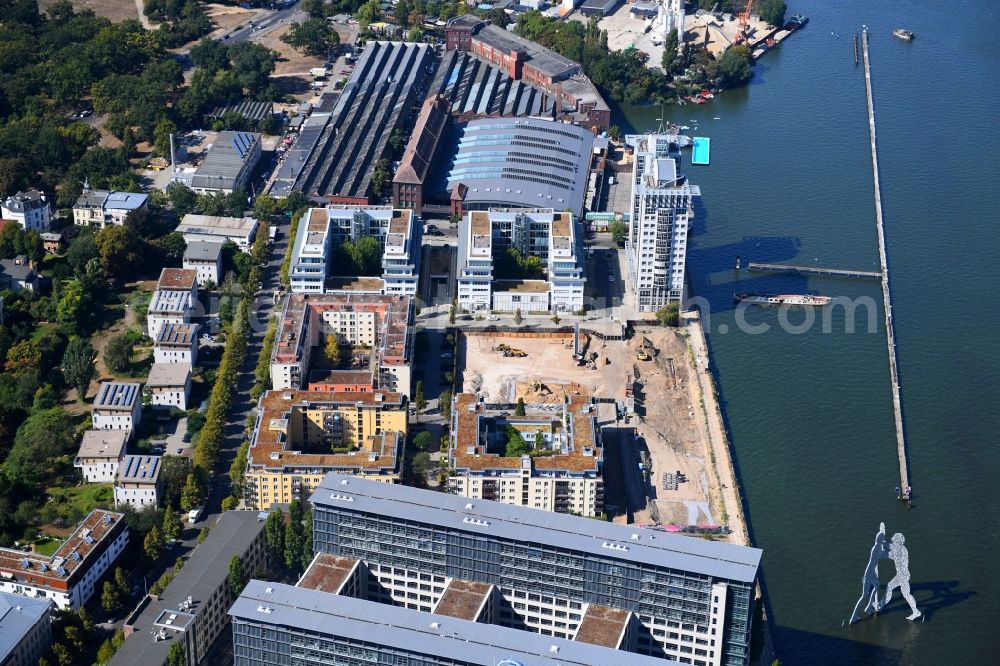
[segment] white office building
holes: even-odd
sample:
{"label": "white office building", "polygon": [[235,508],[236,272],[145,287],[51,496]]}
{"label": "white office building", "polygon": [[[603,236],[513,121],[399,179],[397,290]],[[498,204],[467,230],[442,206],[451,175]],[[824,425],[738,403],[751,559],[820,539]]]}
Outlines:
{"label": "white office building", "polygon": [[187,243],[183,259],[183,268],[196,271],[198,284],[203,287],[209,283],[216,285],[222,284],[222,267],[221,256],[223,241],[209,241],[195,240]]}
{"label": "white office building", "polygon": [[[359,291],[365,293],[412,296],[416,294],[420,253],[420,221],[412,210],[394,208],[390,206],[351,206],[331,205],[324,208],[314,208],[307,211],[300,222],[293,247],[289,274],[292,291],[298,293],[318,293]],[[351,271],[347,271],[335,261],[337,250],[346,241],[356,242],[365,237],[375,237],[382,246],[381,272],[378,278],[360,279]]]}
{"label": "white office building", "polygon": [[[460,308],[471,311],[484,310],[535,312],[580,311],[584,306],[584,271],[582,261],[582,237],[571,213],[547,208],[537,209],[494,209],[467,213],[460,223],[458,249],[458,302]],[[509,251],[513,249],[522,257],[539,257],[543,275],[536,279],[525,279],[503,274],[511,262]]]}
{"label": "white office building", "polygon": [[110,483],[114,481],[121,461],[125,453],[127,442],[130,435],[129,431],[91,429],[85,431],[77,455],[74,460],[74,466],[80,468],[85,483]]}
{"label": "white office building", "polygon": [[151,367],[147,380],[145,388],[153,408],[176,408],[182,410],[187,409],[191,386],[191,365],[183,363],[154,363]]}
{"label": "white office building", "polygon": [[160,494],[160,483],[161,457],[148,455],[128,455],[123,459],[119,470],[114,489],[114,501],[116,507],[125,504],[129,504],[138,509],[148,506],[157,506]]}
{"label": "white office building", "polygon": [[630,286],[635,299],[635,307],[642,312],[654,312],[668,303],[684,301],[685,267],[688,231],[694,214],[693,198],[701,195],[699,187],[690,184],[680,171],[680,153],[677,135],[645,134],[626,136],[626,144],[634,149],[632,180],[631,216],[626,245],[626,253]]}
{"label": "white office building", "polygon": [[141,406],[140,383],[107,381],[100,384],[94,403],[92,415],[93,428],[100,430],[115,430],[134,431],[140,422],[141,416]]}
{"label": "white office building", "polygon": [[198,344],[197,335],[198,326],[194,324],[188,324],[166,323],[160,327],[154,342],[154,363],[159,364],[179,363],[193,366],[197,361]]}

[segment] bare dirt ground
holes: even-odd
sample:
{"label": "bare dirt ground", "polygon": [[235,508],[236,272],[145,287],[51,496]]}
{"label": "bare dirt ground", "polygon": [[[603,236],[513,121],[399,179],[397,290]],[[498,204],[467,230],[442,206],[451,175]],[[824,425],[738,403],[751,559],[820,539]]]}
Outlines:
{"label": "bare dirt ground", "polygon": [[252,38],[254,42],[258,43],[279,53],[280,57],[277,62],[275,70],[271,77],[281,77],[296,76],[311,81],[312,77],[308,74],[311,68],[322,66],[325,61],[322,57],[306,55],[281,41],[281,37],[288,33],[290,25],[286,24],[267,32],[264,36]]}
{"label": "bare dirt ground", "polygon": [[[489,402],[513,402],[522,397],[529,403],[557,403],[567,394],[585,390],[596,396],[623,401],[626,396],[626,380],[633,377],[636,414],[624,427],[632,429],[622,461],[630,473],[646,455],[651,472],[645,494],[649,501],[647,508],[634,507],[634,523],[720,524],[726,512],[722,509],[718,476],[708,463],[711,457],[705,411],[701,407],[701,390],[694,378],[686,336],[675,329],[650,328],[637,330],[631,341],[605,343],[594,337],[586,353],[597,353],[596,370],[577,365],[572,359],[572,338],[525,338],[510,336],[465,336],[459,357],[462,364],[461,384],[464,391],[478,393]],[[642,361],[635,356],[645,337],[655,349],[650,360]],[[527,353],[525,358],[504,357],[496,348],[503,343]],[[688,480],[667,491],[664,475],[679,472]],[[623,479],[607,479],[608,486],[621,485]],[[638,478],[626,473],[625,479]],[[606,446],[614,445],[615,437]]]}
{"label": "bare dirt ground", "polygon": [[[140,19],[134,0],[71,0],[75,11],[90,9],[94,11],[97,15],[106,17],[114,21],[121,21],[129,19]],[[46,12],[48,8],[55,4],[56,0],[37,0],[40,12]]]}

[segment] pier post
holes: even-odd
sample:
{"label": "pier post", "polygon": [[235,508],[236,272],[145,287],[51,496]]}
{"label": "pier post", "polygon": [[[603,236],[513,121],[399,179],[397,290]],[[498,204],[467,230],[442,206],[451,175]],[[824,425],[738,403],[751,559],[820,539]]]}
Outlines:
{"label": "pier post", "polygon": [[868,33],[866,28],[862,33],[862,48],[864,64],[868,118],[873,174],[877,235],[881,269],[881,281],[884,305],[888,355],[891,381],[901,492],[900,500],[907,501],[911,499],[911,486],[908,468],[906,445],[902,415],[900,383],[899,379],[892,309],[881,197],[873,100],[869,51]]}

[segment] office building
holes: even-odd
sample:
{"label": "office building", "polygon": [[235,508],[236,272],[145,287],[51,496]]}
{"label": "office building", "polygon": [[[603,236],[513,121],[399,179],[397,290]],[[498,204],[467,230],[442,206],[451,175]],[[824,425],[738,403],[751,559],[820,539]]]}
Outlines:
{"label": "office building", "polygon": [[83,193],[73,207],[74,224],[96,227],[102,229],[109,225],[123,225],[127,216],[133,211],[148,208],[148,195],[140,193],[123,192],[111,190],[92,190],[86,184]]}
{"label": "office building", "polygon": [[[586,395],[572,395],[564,404],[526,405],[525,416],[511,415],[505,411],[490,409],[474,395],[465,393],[454,396],[451,423],[449,462],[454,471],[447,481],[449,491],[462,497],[490,500],[544,510],[593,517],[604,513],[603,449],[596,423],[596,406]],[[505,452],[510,433],[508,429],[516,431],[531,450],[532,455],[507,456]]]}
{"label": "office building", "polygon": [[51,612],[55,605],[48,599],[33,599],[0,591],[0,666],[35,666],[51,643]]}
{"label": "office building", "polygon": [[158,506],[161,492],[160,474],[161,470],[161,457],[149,455],[127,455],[123,459],[119,468],[114,488],[114,500],[116,508],[126,503],[138,509],[148,506]]}
{"label": "office building", "polygon": [[497,623],[562,638],[573,638],[581,630],[583,619],[592,605],[632,614],[635,621],[627,649],[641,654],[687,660],[696,666],[748,664],[755,586],[761,550],[484,500],[475,500],[398,485],[377,483],[330,473],[312,495],[314,550],[363,561],[395,603],[430,612],[444,594],[433,591],[434,575],[447,584],[452,578],[483,583],[499,588]]}
{"label": "office building", "polygon": [[183,269],[196,270],[197,282],[201,286],[222,284],[222,264],[221,257],[223,241],[212,241],[194,240],[187,243],[183,259]]}
{"label": "office building", "polygon": [[680,171],[680,154],[677,135],[647,134],[627,136],[625,143],[635,151],[631,178],[632,198],[626,248],[628,276],[636,307],[641,312],[655,312],[668,303],[680,303],[684,300],[686,254],[688,233],[694,215],[693,198],[701,195],[699,187],[690,184]]}
{"label": "office building", "polygon": [[488,619],[493,594],[490,586],[452,584],[454,602],[434,614],[381,604],[313,587],[306,574],[297,586],[251,580],[231,610],[234,666],[266,666],[283,663],[298,666],[326,664],[406,664],[426,666],[664,666],[678,663],[619,651],[613,648],[628,628],[620,622],[605,622],[591,635],[602,642],[590,643],[534,634],[491,624]]}
{"label": "office building", "polygon": [[108,666],[165,666],[170,647],[177,642],[182,645],[187,664],[208,663],[203,660],[220,634],[229,628],[227,611],[235,598],[227,582],[229,564],[233,556],[239,557],[247,577],[267,568],[268,557],[264,526],[267,514],[247,511],[223,512],[205,540],[194,549],[182,568],[160,595],[146,597],[127,617],[123,629],[125,639]]}
{"label": "office building", "polygon": [[[571,213],[544,209],[495,209],[471,212],[465,215],[459,224],[458,255],[458,306],[466,311],[487,310],[532,312],[561,311],[576,312],[583,309],[585,276],[582,255],[582,235]],[[520,257],[538,257],[542,274],[533,279],[525,279],[515,274],[518,270],[511,257],[510,250],[516,250]]]}
{"label": "office building", "polygon": [[115,480],[121,460],[125,454],[126,446],[130,435],[130,431],[120,430],[110,430],[90,429],[85,431],[77,454],[74,460],[74,467],[80,468],[85,483],[111,483]]}
{"label": "office building", "polygon": [[60,609],[76,609],[87,603],[97,589],[97,585],[128,544],[129,534],[123,514],[94,509],[66,539],[51,556],[9,548],[0,548],[0,591],[29,597],[50,599]]}
{"label": "office building", "polygon": [[401,394],[380,391],[364,392],[344,392],[273,390],[266,393],[261,399],[248,453],[243,496],[249,507],[264,510],[276,503],[286,504],[295,499],[306,500],[328,472],[334,471],[390,483],[398,483],[402,470],[402,457],[407,431],[407,411],[405,399]]}
{"label": "office building", "polygon": [[571,124],[536,118],[484,118],[469,121],[462,130],[458,148],[447,177],[447,190],[452,193],[452,212],[460,215],[472,210],[487,210],[491,208],[552,208],[582,217],[595,136],[590,131]]}
{"label": "office building", "polygon": [[250,252],[254,240],[259,226],[258,221],[251,217],[228,217],[191,214],[186,214],[175,231],[182,235],[186,243],[193,243],[198,241],[224,243],[228,241],[235,243],[243,252]]}
{"label": "office building", "polygon": [[183,363],[155,363],[151,366],[144,390],[149,394],[150,405],[154,408],[175,409],[187,410],[191,387],[191,365]]}
{"label": "office building", "polygon": [[92,413],[92,420],[93,428],[99,430],[122,430],[131,432],[136,429],[141,419],[141,384],[133,382],[106,381],[101,383],[94,401]]}
{"label": "office building", "polygon": [[261,134],[241,131],[223,131],[218,133],[213,143],[209,148],[202,162],[198,167],[191,180],[191,189],[200,194],[230,193],[245,186],[249,180],[261,157]]}
{"label": "office building", "polygon": [[[420,261],[421,223],[411,210],[394,209],[390,206],[329,206],[322,208],[314,208],[307,211],[300,222],[293,247],[289,273],[292,293],[316,293],[362,291],[366,293],[412,296],[416,294],[418,269]],[[382,249],[381,265],[367,267],[370,276],[377,272],[380,278],[357,281],[357,270],[367,268],[355,266],[341,254],[344,242],[356,243],[367,236],[377,239]]]}
{"label": "office building", "polygon": [[[413,352],[413,304],[408,296],[328,295],[292,294],[287,298],[277,332],[271,362],[271,382],[274,389],[301,388],[318,391],[367,392],[379,389],[409,396],[411,388],[410,364]],[[323,348],[331,334],[338,336],[341,346],[352,348],[349,361],[346,352],[340,366],[319,371],[312,368],[314,355],[318,359],[323,356]]]}
{"label": "office building", "polygon": [[48,231],[52,217],[52,211],[50,203],[47,199],[45,193],[34,189],[24,192],[20,191],[0,201],[0,219],[16,221],[24,230],[41,232]]}

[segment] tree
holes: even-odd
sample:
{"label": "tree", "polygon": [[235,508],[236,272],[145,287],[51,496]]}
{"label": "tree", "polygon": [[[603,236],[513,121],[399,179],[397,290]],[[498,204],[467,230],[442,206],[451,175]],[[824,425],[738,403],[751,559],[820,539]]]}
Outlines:
{"label": "tree", "polygon": [[531,448],[518,431],[512,426],[508,425],[505,430],[506,444],[505,456],[510,457],[520,457],[529,453]]}
{"label": "tree", "polygon": [[497,7],[495,7],[487,11],[485,18],[493,25],[505,29],[510,20],[507,14],[504,10]]}
{"label": "tree", "polygon": [[339,367],[341,360],[340,338],[338,333],[334,333],[326,336],[326,341],[324,351],[327,361],[333,368]]}
{"label": "tree", "polygon": [[[249,452],[249,442],[244,441],[241,445],[236,454],[230,467],[230,479],[232,491],[235,497],[242,497],[244,476]],[[262,353],[261,358],[270,358],[270,354],[265,357]]]}
{"label": "tree", "polygon": [[110,371],[117,374],[122,374],[128,372],[131,368],[131,358],[133,351],[133,345],[125,334],[121,334],[111,338],[104,350],[103,357],[105,364]]}
{"label": "tree", "polygon": [[114,656],[115,650],[110,640],[111,639],[105,639],[100,646],[98,650],[96,659],[98,664],[103,665],[101,666],[108,664]]}
{"label": "tree", "polygon": [[444,390],[439,395],[438,401],[439,403],[439,407],[442,417],[446,422],[450,422],[452,401],[452,395],[450,391]]}
{"label": "tree", "polygon": [[167,541],[178,538],[181,534],[183,529],[180,519],[173,507],[169,503],[165,509],[163,515],[163,519],[162,530],[164,537]]}
{"label": "tree", "polygon": [[130,228],[125,226],[111,225],[101,230],[96,234],[95,241],[102,266],[109,274],[119,278],[131,274],[136,271],[140,264],[143,254],[143,241]]}
{"label": "tree", "polygon": [[188,512],[198,507],[202,504],[204,498],[202,490],[193,473],[189,473],[181,494],[180,504],[183,511]]}
{"label": "tree", "polygon": [[414,403],[418,416],[426,407],[427,403],[423,391],[422,381],[418,380],[415,387],[414,396]]}
{"label": "tree", "polygon": [[159,156],[170,157],[170,135],[177,131],[177,127],[174,122],[163,115],[153,128],[154,147]]}
{"label": "tree", "polygon": [[73,666],[74,660],[72,652],[64,645],[60,643],[53,643],[51,647],[52,652],[56,659],[57,666]]}
{"label": "tree", "polygon": [[784,17],[787,7],[784,0],[760,0],[755,6],[756,12],[761,19],[770,25],[779,27],[784,25]]}
{"label": "tree", "polygon": [[69,279],[61,282],[60,287],[61,292],[56,309],[56,318],[70,333],[78,333],[85,329],[86,321],[92,316],[91,297],[79,279]]}
{"label": "tree", "polygon": [[301,554],[304,544],[304,536],[301,522],[291,519],[291,504],[290,506],[290,518],[285,527],[284,544],[284,557],[286,565],[290,569],[296,569],[301,558]]}
{"label": "tree", "polygon": [[682,61],[679,52],[680,45],[678,36],[676,31],[670,31],[665,37],[663,47],[664,49],[661,61],[662,68],[667,75],[675,73]]}
{"label": "tree", "polygon": [[284,515],[281,507],[275,507],[270,510],[265,523],[265,536],[268,544],[271,560],[277,562],[284,558],[284,540],[285,532]]}
{"label": "tree", "polygon": [[302,24],[292,22],[287,33],[281,37],[281,41],[308,55],[324,57],[339,44],[339,36],[327,20],[321,18],[307,19]]}
{"label": "tree", "polygon": [[[180,501],[187,476],[191,473],[192,465],[190,458],[174,455],[166,455],[161,458],[160,469],[160,479],[163,490],[163,504],[176,508],[180,506]],[[194,429],[191,424],[195,421],[195,416],[188,416],[188,429],[191,433]],[[196,412],[199,417],[204,415]]]}
{"label": "tree", "polygon": [[523,417],[526,413],[525,408],[525,402],[523,397],[518,397],[517,404],[515,410],[515,416],[519,416]]}
{"label": "tree", "polygon": [[18,377],[37,372],[41,361],[41,351],[38,343],[31,340],[22,340],[8,349],[4,368],[6,372]]}
{"label": "tree", "polygon": [[350,270],[352,274],[364,276],[375,276],[381,274],[382,247],[379,241],[374,236],[366,236],[355,242],[347,241],[341,245],[342,253],[350,263]]}
{"label": "tree", "polygon": [[88,633],[93,631],[95,625],[89,613],[83,605],[77,612],[77,616],[80,622],[81,627],[83,631]]}
{"label": "tree", "polygon": [[108,613],[114,613],[118,611],[122,608],[122,601],[120,593],[116,587],[109,581],[105,581],[103,585],[101,597],[101,607]]}
{"label": "tree", "polygon": [[751,78],[753,71],[753,61],[748,47],[741,44],[730,48],[717,60],[717,72],[721,85],[725,88],[735,87],[744,84]]}
{"label": "tree", "polygon": [[433,438],[429,432],[426,431],[422,431],[414,437],[413,442],[414,446],[418,452],[422,452],[427,451],[433,442]]}
{"label": "tree", "polygon": [[421,484],[425,483],[426,478],[431,462],[429,454],[425,452],[422,452],[415,455],[412,461],[411,468],[414,477],[421,482]]}
{"label": "tree", "polygon": [[303,545],[301,550],[300,563],[304,571],[308,568],[313,559],[313,513],[310,506],[306,504],[303,519]]}
{"label": "tree", "polygon": [[198,196],[194,191],[182,184],[174,182],[167,187],[167,193],[172,207],[174,211],[178,216],[182,216],[195,210],[197,204]]}
{"label": "tree", "polygon": [[368,2],[361,6],[354,14],[354,19],[358,21],[360,30],[365,31],[371,23],[382,21],[382,16],[381,5],[378,0],[368,0]]}
{"label": "tree", "polygon": [[62,359],[62,372],[68,384],[77,390],[78,399],[83,400],[90,382],[95,373],[94,362],[95,352],[88,339],[74,338],[67,346]]}
{"label": "tree", "polygon": [[239,504],[239,499],[231,495],[229,495],[222,500],[221,505],[221,511],[230,511],[236,509]]}
{"label": "tree", "polygon": [[523,319],[520,309],[516,309],[515,311],[514,318],[514,323],[519,326],[522,323]]}
{"label": "tree", "polygon": [[227,577],[227,581],[231,592],[234,597],[239,596],[246,584],[246,581],[242,561],[238,555],[233,555],[230,560]]}
{"label": "tree", "polygon": [[207,538],[209,534],[209,527],[203,527],[199,532],[197,537],[197,541],[199,544],[204,542]]}
{"label": "tree", "polygon": [[674,327],[678,326],[679,320],[679,304],[676,302],[670,302],[658,309],[655,314],[656,319],[660,325]]}
{"label": "tree", "polygon": [[185,652],[181,643],[176,642],[171,645],[167,655],[167,666],[188,666]]}
{"label": "tree", "polygon": [[628,230],[624,222],[619,220],[615,220],[610,223],[609,228],[610,234],[611,232],[613,242],[619,247],[624,246]]}
{"label": "tree", "polygon": [[165,545],[163,535],[159,527],[154,526],[145,537],[143,544],[144,552],[151,561],[157,561],[162,555]]}
{"label": "tree", "polygon": [[114,571],[114,583],[121,596],[125,598],[131,595],[133,582],[131,573],[125,570],[120,567],[116,567]]}
{"label": "tree", "polygon": [[76,435],[75,426],[70,415],[58,407],[33,414],[24,421],[18,429],[13,444],[3,464],[3,473],[12,481],[34,488],[44,481],[69,472],[69,462],[68,455],[76,445]]}

